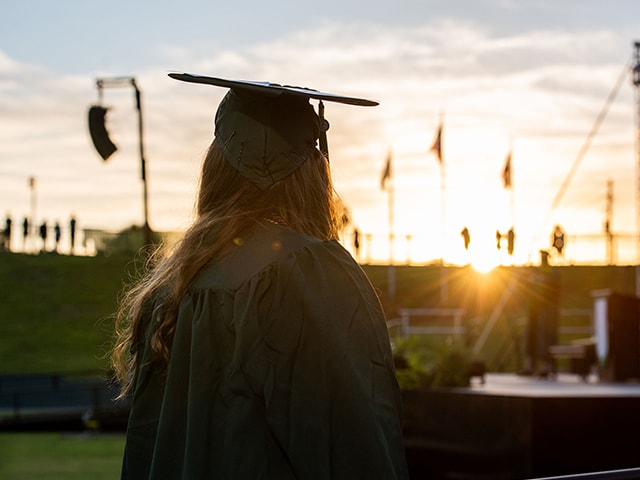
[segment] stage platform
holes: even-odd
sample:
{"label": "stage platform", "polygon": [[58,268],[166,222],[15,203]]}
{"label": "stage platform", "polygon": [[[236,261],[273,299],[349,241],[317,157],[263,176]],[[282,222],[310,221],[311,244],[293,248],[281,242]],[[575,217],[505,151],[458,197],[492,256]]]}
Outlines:
{"label": "stage platform", "polygon": [[600,381],[596,375],[590,375],[586,382],[576,374],[560,373],[556,377],[546,378],[510,374],[490,373],[485,376],[485,381],[483,385],[477,377],[472,378],[471,391],[475,393],[481,393],[489,395],[544,397],[582,397],[586,396],[595,397],[640,397],[640,382],[617,383]]}
{"label": "stage platform", "polygon": [[474,377],[470,388],[441,389],[405,392],[405,441],[412,478],[457,479],[521,479],[640,467],[640,383],[605,383],[592,376],[585,382],[578,375],[562,374],[547,379],[509,374],[486,374],[484,384]]}

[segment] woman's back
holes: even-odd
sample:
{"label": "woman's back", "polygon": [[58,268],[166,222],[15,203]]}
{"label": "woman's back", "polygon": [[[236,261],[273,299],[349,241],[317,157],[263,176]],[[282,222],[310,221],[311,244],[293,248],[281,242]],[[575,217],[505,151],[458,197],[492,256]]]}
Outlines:
{"label": "woman's back", "polygon": [[136,377],[123,478],[234,478],[405,478],[406,470],[402,441],[399,392],[394,374],[385,321],[378,301],[362,270],[336,241],[319,241],[276,224],[257,225],[227,256],[204,270],[195,280],[181,303],[165,382],[143,366]]}

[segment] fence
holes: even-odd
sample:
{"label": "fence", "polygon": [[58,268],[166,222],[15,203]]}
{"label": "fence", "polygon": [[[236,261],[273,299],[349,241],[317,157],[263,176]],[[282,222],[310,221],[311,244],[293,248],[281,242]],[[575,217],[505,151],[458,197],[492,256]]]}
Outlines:
{"label": "fence", "polygon": [[588,473],[569,475],[557,476],[532,479],[530,480],[574,480],[572,479],[581,480],[623,480],[640,479],[640,468],[631,468],[629,469],[623,469]]}
{"label": "fence", "polygon": [[89,428],[113,429],[124,430],[128,415],[128,404],[113,402],[117,394],[116,386],[95,374],[84,374],[80,376],[68,374],[56,373],[52,374],[0,374],[0,431],[45,430],[81,430]]}
{"label": "fence", "polygon": [[[565,265],[633,265],[640,264],[640,236],[633,234],[602,234],[574,234],[565,236],[565,245],[561,256],[552,248],[550,242],[543,242],[531,251],[527,251],[525,239],[516,239],[515,248],[513,256],[508,254],[505,246],[499,251],[494,251],[496,259],[503,265],[537,263],[539,259],[538,249],[548,249],[553,255],[554,264]],[[389,234],[359,234],[360,244],[357,252],[352,243],[349,235],[345,235],[343,243],[361,263],[370,264],[389,263],[390,252],[393,252],[393,264],[421,264],[439,261],[442,255],[441,248],[437,239],[418,235],[405,235],[397,234],[392,237],[393,248],[389,248]],[[444,258],[445,263],[459,265],[471,263],[470,252],[466,252],[461,237],[448,242]]]}
{"label": "fence", "polygon": [[[389,329],[399,328],[399,332],[402,336],[406,336],[416,334],[429,334],[462,335],[466,332],[462,324],[462,318],[464,314],[464,309],[440,308],[401,308],[399,312],[400,317],[390,320],[387,324]],[[416,317],[421,318],[420,324],[412,324],[411,319]],[[443,319],[451,319],[448,323],[436,325],[433,323],[440,323]],[[434,322],[434,319],[438,319],[440,322]]]}

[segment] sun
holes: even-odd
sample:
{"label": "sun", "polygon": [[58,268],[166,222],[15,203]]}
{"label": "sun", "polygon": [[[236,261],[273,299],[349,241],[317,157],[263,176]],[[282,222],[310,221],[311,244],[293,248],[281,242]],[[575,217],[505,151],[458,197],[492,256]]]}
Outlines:
{"label": "sun", "polygon": [[480,257],[475,259],[471,263],[472,268],[477,272],[484,274],[488,273],[498,266],[499,264],[487,257]]}
{"label": "sun", "polygon": [[480,273],[487,273],[502,264],[499,253],[496,249],[486,248],[475,249],[470,252],[470,262],[473,269]]}

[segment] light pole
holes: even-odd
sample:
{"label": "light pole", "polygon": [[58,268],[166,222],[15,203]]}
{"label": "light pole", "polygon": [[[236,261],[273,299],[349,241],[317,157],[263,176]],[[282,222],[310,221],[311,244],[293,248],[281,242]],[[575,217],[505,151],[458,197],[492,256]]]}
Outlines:
{"label": "light pole", "polygon": [[[141,94],[134,77],[116,77],[114,78],[100,78],[96,80],[96,85],[98,89],[99,99],[99,103],[102,103],[102,94],[104,88],[110,88],[133,87],[135,92],[136,106],[138,113],[139,150],[141,166],[141,177],[143,184],[143,200],[144,222],[143,230],[145,246],[152,244],[151,231],[148,219],[148,192],[146,176],[146,164],[144,155],[143,128],[143,122],[141,102]],[[104,123],[106,109],[100,105],[93,105],[89,111],[89,126],[91,135],[94,145],[104,160],[105,160],[117,149],[108,137]]]}
{"label": "light pole", "polygon": [[28,241],[31,236],[31,232],[35,232],[36,218],[36,181],[34,176],[29,176],[28,182],[30,193],[30,219],[27,223],[27,234],[25,240]]}

